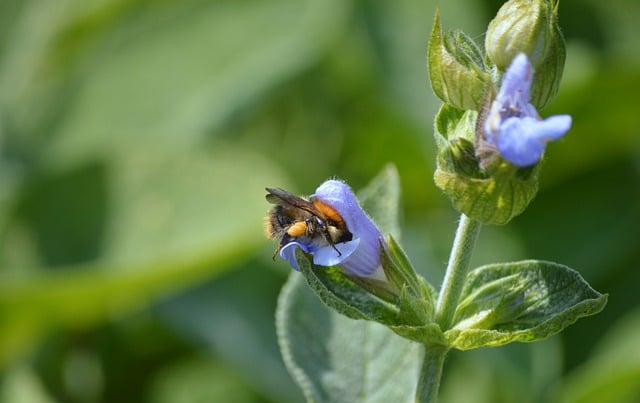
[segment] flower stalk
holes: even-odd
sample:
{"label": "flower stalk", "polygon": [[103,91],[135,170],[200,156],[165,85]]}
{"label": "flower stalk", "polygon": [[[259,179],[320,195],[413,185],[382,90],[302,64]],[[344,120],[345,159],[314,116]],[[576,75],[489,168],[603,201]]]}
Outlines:
{"label": "flower stalk", "polygon": [[[481,228],[481,223],[462,214],[459,223],[441,290],[437,301],[435,319],[443,332],[451,327],[467,274],[472,253]],[[433,403],[437,401],[438,393],[443,371],[444,363],[449,347],[438,344],[423,344],[424,353],[422,365],[415,397],[415,401],[421,403]]]}
{"label": "flower stalk", "polygon": [[435,319],[442,331],[446,331],[451,327],[455,312],[464,284],[473,250],[481,228],[481,223],[463,214],[462,214],[458,226],[441,290],[437,301]]}
{"label": "flower stalk", "polygon": [[423,360],[415,397],[415,403],[434,403],[437,401],[444,364],[448,348],[441,345],[434,344],[432,345],[423,345],[424,353]]}

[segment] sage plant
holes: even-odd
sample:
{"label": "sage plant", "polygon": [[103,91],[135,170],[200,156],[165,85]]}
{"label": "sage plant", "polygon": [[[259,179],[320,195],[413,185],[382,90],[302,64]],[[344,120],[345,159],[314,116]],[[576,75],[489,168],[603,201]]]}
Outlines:
{"label": "sage plant", "polygon": [[[466,350],[515,342],[534,342],[559,332],[580,318],[602,311],[608,297],[592,289],[577,271],[558,263],[536,260],[492,264],[470,269],[470,259],[482,225],[502,225],[523,212],[537,193],[541,163],[548,143],[569,133],[572,121],[568,114],[543,118],[539,111],[552,100],[558,89],[565,58],[564,41],[557,23],[558,2],[547,0],[510,0],[504,4],[488,27],[484,50],[462,31],[443,32],[437,12],[428,47],[428,68],[433,91],[444,102],[435,118],[434,133],[438,151],[434,181],[461,214],[444,279],[439,291],[419,275],[396,239],[397,225],[388,217],[397,205],[397,179],[390,170],[362,196],[364,208],[346,183],[334,179],[321,184],[310,198],[332,207],[343,220],[352,236],[350,242],[323,244],[310,237],[292,238],[279,252],[296,270],[280,298],[277,320],[280,342],[286,363],[310,401],[436,401],[446,355],[451,349]],[[383,392],[367,393],[368,388],[352,380],[361,378],[332,379],[329,371],[318,370],[308,360],[327,360],[326,366],[350,366],[350,374],[361,368],[352,362],[339,363],[362,350],[363,367],[381,367],[378,382],[383,382],[388,362],[402,355],[399,349],[419,346],[420,354],[408,353],[403,365],[410,367],[412,360],[422,360],[414,376],[409,372]],[[411,342],[411,347],[390,347],[389,357],[376,350],[372,355],[358,340],[358,330],[372,321]],[[331,309],[358,322],[327,330],[319,311],[302,311],[310,302],[303,295],[301,277],[311,291]],[[335,341],[324,341],[341,333],[348,347],[336,347]],[[318,224],[329,232],[331,223],[320,220]],[[365,211],[368,205],[374,221],[385,224],[378,227]],[[340,391],[336,394],[326,391],[331,388]],[[337,349],[340,353],[328,359]]]}

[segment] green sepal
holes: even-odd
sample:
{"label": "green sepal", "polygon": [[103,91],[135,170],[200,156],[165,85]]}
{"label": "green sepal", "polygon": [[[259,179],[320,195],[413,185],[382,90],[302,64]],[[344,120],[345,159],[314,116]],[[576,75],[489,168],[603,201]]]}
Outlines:
{"label": "green sepal", "polygon": [[516,341],[527,342],[539,340],[559,332],[579,319],[600,312],[606,304],[608,297],[592,289],[579,273],[566,266],[550,262],[530,260],[518,262],[486,265],[472,271],[468,275],[454,319],[454,326],[444,333],[447,344],[461,350],[490,346],[497,346]]}
{"label": "green sepal", "polygon": [[552,27],[553,33],[550,39],[551,44],[548,52],[546,56],[535,69],[531,92],[531,103],[539,110],[543,108],[554,99],[558,91],[564,68],[566,56],[566,48],[564,38],[556,21],[554,12]]}
{"label": "green sepal", "polygon": [[340,313],[353,319],[361,319],[372,320],[387,325],[395,324],[400,310],[394,305],[374,295],[358,284],[340,268],[336,266],[315,266],[305,253],[298,249],[296,253],[296,259],[301,273],[305,278],[313,292],[328,306]]}
{"label": "green sepal", "polygon": [[482,53],[473,40],[461,31],[443,33],[438,12],[436,12],[428,47],[428,67],[430,80],[434,93],[444,102],[462,109],[479,110],[482,104],[486,83],[490,82],[490,77],[485,66]]}
{"label": "green sepal", "polygon": [[463,111],[451,105],[443,104],[435,118],[435,126],[434,135],[438,149],[437,162],[438,168],[448,172],[453,172],[465,176],[482,178],[484,174],[480,169],[476,156],[474,142],[476,122],[478,114],[472,110]]}
{"label": "green sepal", "polygon": [[398,334],[413,341],[444,344],[444,337],[438,325],[432,322],[436,296],[436,290],[414,272],[405,254],[393,240],[391,244],[383,255],[383,265],[391,265],[395,268],[385,268],[394,280],[387,283],[379,280],[353,276],[336,267],[315,266],[306,254],[300,250],[296,250],[296,258],[301,272],[312,290],[325,304],[339,313],[353,319],[362,319],[378,322],[388,327]]}
{"label": "green sepal", "polygon": [[464,111],[445,104],[441,108],[436,117],[435,126],[435,136],[438,147],[437,166],[434,176],[435,183],[451,200],[455,208],[462,213],[485,224],[503,225],[524,211],[538,191],[538,175],[540,163],[532,167],[520,168],[509,163],[498,156],[491,158],[487,166],[481,167],[477,155],[475,134],[478,115],[475,111]]}
{"label": "green sepal", "polygon": [[433,316],[433,304],[429,301],[412,296],[407,293],[407,286],[401,292],[398,301],[398,305],[400,312],[399,317],[401,318],[400,323],[407,326],[422,326],[426,323],[431,323]]}
{"label": "green sepal", "polygon": [[397,242],[393,236],[389,235],[387,238],[387,245],[381,243],[381,261],[385,274],[391,283],[394,284],[397,290],[402,290],[406,288],[407,292],[414,298],[421,298],[434,305],[438,294],[432,286],[417,274],[405,252]]}
{"label": "green sepal", "polygon": [[519,170],[505,162],[502,166],[503,170],[501,175],[482,179],[465,176],[437,169],[434,175],[435,184],[447,194],[458,211],[484,224],[501,225],[508,223],[511,219],[522,213],[534,197],[538,189],[537,172],[537,166],[521,175]]}
{"label": "green sepal", "polygon": [[437,297],[437,293],[433,287],[425,280],[416,273],[406,254],[390,234],[387,239],[387,244],[381,243],[381,264],[389,282],[396,291],[398,289],[397,304],[400,311],[399,316],[399,323],[412,326],[420,326],[433,321],[435,305]]}

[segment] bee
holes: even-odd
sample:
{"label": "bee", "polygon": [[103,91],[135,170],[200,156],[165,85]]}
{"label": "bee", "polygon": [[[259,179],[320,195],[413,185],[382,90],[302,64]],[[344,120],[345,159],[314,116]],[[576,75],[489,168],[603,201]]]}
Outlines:
{"label": "bee", "polygon": [[336,244],[351,241],[353,236],[349,231],[342,217],[334,208],[314,197],[307,199],[299,197],[279,188],[265,188],[268,193],[265,197],[268,202],[276,205],[269,212],[265,218],[265,234],[269,239],[280,238],[280,242],[273,255],[273,259],[286,244],[296,239],[306,245],[315,245],[319,247],[330,245],[341,257],[341,252],[337,249]]}

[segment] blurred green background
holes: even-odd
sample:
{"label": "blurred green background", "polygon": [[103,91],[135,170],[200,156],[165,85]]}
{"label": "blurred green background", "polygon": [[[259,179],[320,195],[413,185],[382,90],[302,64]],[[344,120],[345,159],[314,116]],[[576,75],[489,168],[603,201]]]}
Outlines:
{"label": "blurred green background", "polygon": [[[307,195],[325,178],[336,175],[360,189],[389,161],[398,166],[403,190],[403,244],[421,273],[436,286],[440,284],[457,218],[445,196],[432,183],[435,155],[431,123],[440,103],[431,93],[426,68],[426,46],[436,5],[447,29],[461,28],[482,43],[484,29],[502,2],[493,0],[395,1],[328,0],[56,0],[1,0],[0,5],[0,402],[299,402],[303,398],[281,363],[273,321],[278,292],[290,269],[270,258],[276,244],[263,239],[264,186],[276,186]],[[526,213],[505,227],[484,227],[473,264],[529,258],[557,261],[577,269],[598,291],[610,294],[606,310],[543,342],[449,354],[442,389],[442,402],[640,401],[640,96],[640,2],[633,0],[562,0],[559,19],[568,43],[567,65],[558,98],[541,114],[571,113],[575,125],[565,138],[549,146],[538,195]]]}

